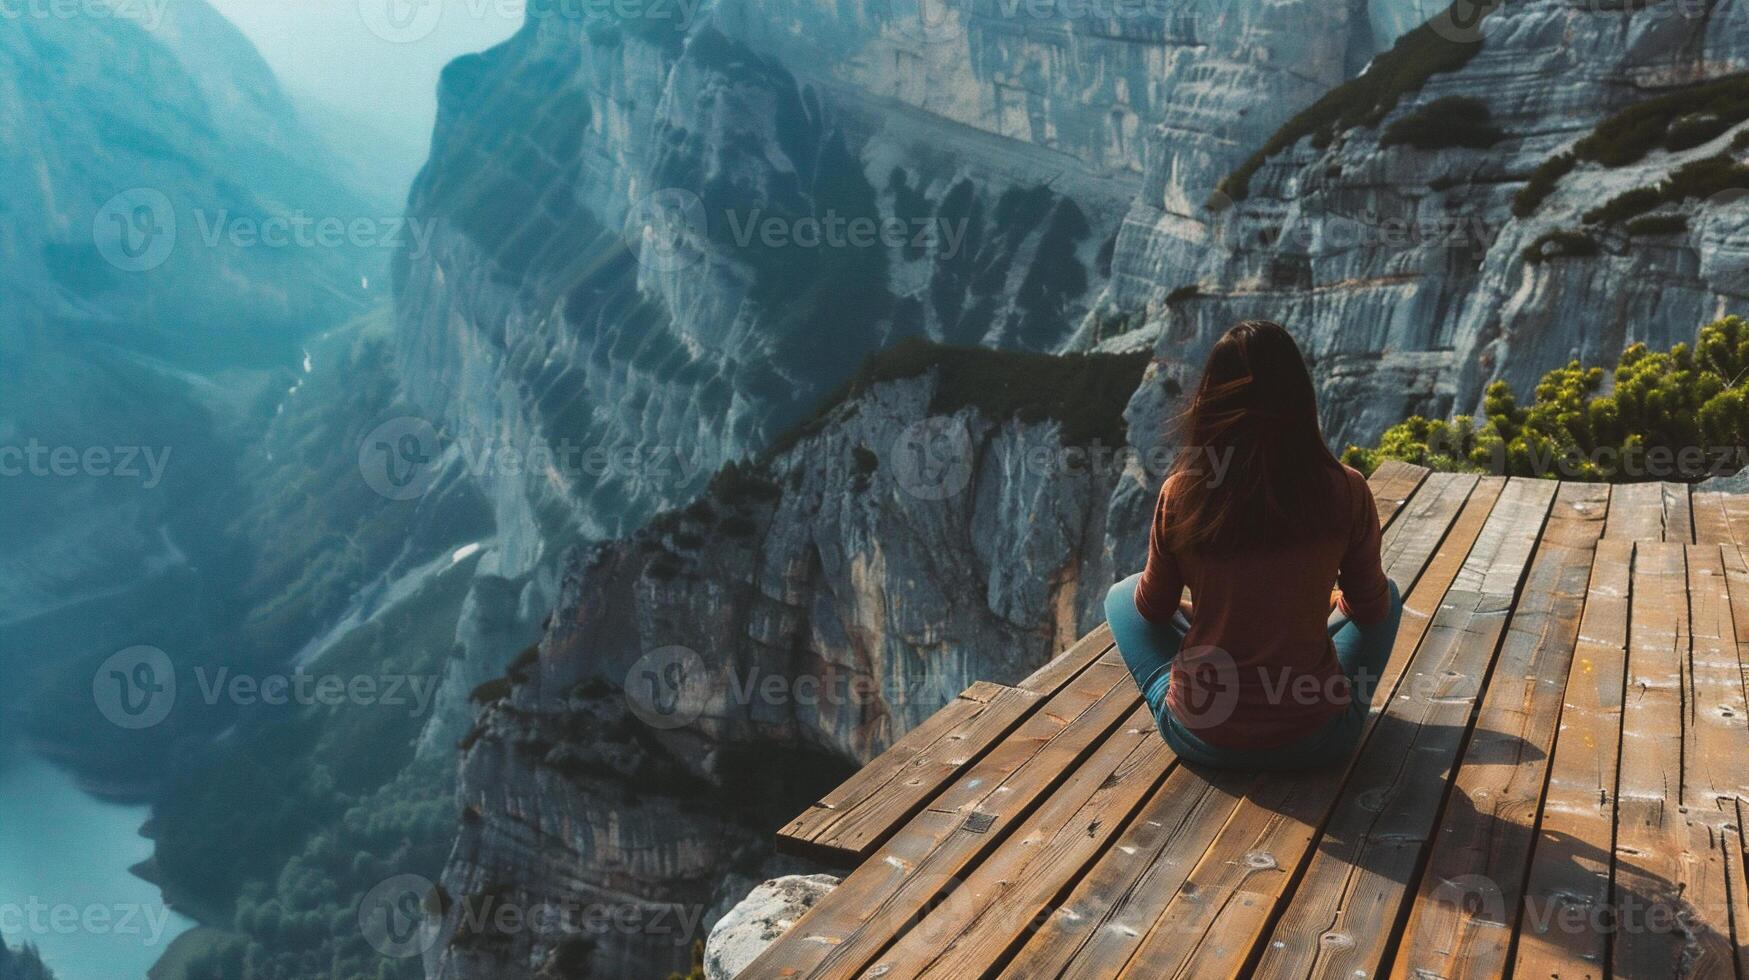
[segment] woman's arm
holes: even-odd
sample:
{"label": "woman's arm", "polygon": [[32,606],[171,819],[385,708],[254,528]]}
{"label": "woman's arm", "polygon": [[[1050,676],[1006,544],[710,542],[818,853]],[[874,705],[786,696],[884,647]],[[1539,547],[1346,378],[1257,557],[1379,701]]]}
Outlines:
{"label": "woman's arm", "polygon": [[1162,626],[1169,624],[1180,609],[1180,600],[1184,586],[1184,579],[1176,557],[1166,546],[1165,529],[1167,525],[1168,487],[1162,487],[1151,528],[1147,563],[1136,588],[1135,601],[1138,612],[1151,623]]}
{"label": "woman's arm", "polygon": [[1348,470],[1349,482],[1357,499],[1354,505],[1349,545],[1340,564],[1339,579],[1342,594],[1338,602],[1339,612],[1358,624],[1365,625],[1383,621],[1390,613],[1390,584],[1382,566],[1382,535],[1375,501],[1369,488],[1357,472]]}

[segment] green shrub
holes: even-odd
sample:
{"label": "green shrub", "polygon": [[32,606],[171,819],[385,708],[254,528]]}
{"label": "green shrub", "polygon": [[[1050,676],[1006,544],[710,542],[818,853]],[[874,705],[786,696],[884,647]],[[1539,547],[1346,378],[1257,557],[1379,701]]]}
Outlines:
{"label": "green shrub", "polygon": [[1672,151],[1686,150],[1703,144],[1719,136],[1735,125],[1735,121],[1710,113],[1701,113],[1678,118],[1670,124],[1665,137],[1665,146]]}
{"label": "green shrub", "polygon": [[1470,97],[1452,96],[1435,100],[1390,125],[1381,139],[1381,146],[1408,145],[1425,151],[1452,148],[1487,148],[1502,140],[1506,134],[1492,123],[1490,110],[1483,101]]}
{"label": "green shrub", "polygon": [[1720,134],[1749,117],[1749,73],[1739,73],[1684,90],[1645,99],[1604,119],[1573,148],[1579,158],[1614,168],[1636,163],[1660,145],[1673,150],[1690,148]]}
{"label": "green shrub", "polygon": [[1460,415],[1447,422],[1414,416],[1386,431],[1375,448],[1347,447],[1344,460],[1368,472],[1384,459],[1398,459],[1442,470],[1619,482],[1641,479],[1699,479],[1743,466],[1749,441],[1749,322],[1733,316],[1702,327],[1693,346],[1678,343],[1668,353],[1653,353],[1640,343],[1625,349],[1613,371],[1613,387],[1603,395],[1604,369],[1574,363],[1547,373],[1536,387],[1532,404],[1523,408],[1506,382],[1495,381],[1486,391],[1482,420]]}
{"label": "green shrub", "polygon": [[1584,213],[1583,220],[1588,224],[1616,224],[1648,213],[1663,205],[1681,203],[1688,200],[1704,199],[1726,190],[1749,190],[1749,166],[1737,163],[1729,155],[1721,154],[1687,163],[1656,184],[1630,190]]}
{"label": "green shrub", "polygon": [[1545,161],[1534,171],[1524,187],[1515,195],[1512,206],[1512,214],[1521,219],[1534,213],[1552,192],[1560,180],[1576,166],[1577,158],[1572,152],[1564,152]]}
{"label": "green shrub", "polygon": [[1688,225],[1686,216],[1678,214],[1656,214],[1633,219],[1626,224],[1625,229],[1630,235],[1641,236],[1651,236],[1677,234],[1686,231]]}
{"label": "green shrub", "polygon": [[507,676],[489,680],[476,687],[470,694],[470,700],[474,703],[480,705],[488,704],[501,700],[511,693],[512,682]]}
{"label": "green shrub", "polygon": [[1614,224],[1626,219],[1644,214],[1658,207],[1664,200],[1663,190],[1658,186],[1632,189],[1608,200],[1603,204],[1583,212],[1582,219],[1586,224]]}
{"label": "green shrub", "polygon": [[[1289,120],[1218,185],[1219,191],[1236,201],[1248,196],[1250,179],[1268,159],[1309,136],[1317,147],[1329,146],[1337,133],[1358,127],[1376,127],[1404,96],[1419,91],[1432,76],[1459,70],[1480,50],[1481,41],[1455,42],[1443,37],[1431,24],[1423,24],[1404,34],[1390,49],[1377,57],[1364,73],[1334,89]],[[1491,15],[1497,4],[1482,12]]]}
{"label": "green shrub", "polygon": [[1589,257],[1597,255],[1600,249],[1596,240],[1583,232],[1565,229],[1558,229],[1543,233],[1522,252],[1526,262],[1534,265],[1550,259],[1574,257]]}
{"label": "green shrub", "polygon": [[[1613,168],[1638,162],[1659,145],[1676,152],[1702,144],[1749,118],[1749,73],[1740,73],[1680,91],[1643,100],[1600,121],[1571,151],[1545,160],[1514,200],[1513,213],[1521,219],[1532,214],[1558,183],[1581,160]],[[1732,139],[1731,148],[1736,153],[1749,148],[1749,130]]]}

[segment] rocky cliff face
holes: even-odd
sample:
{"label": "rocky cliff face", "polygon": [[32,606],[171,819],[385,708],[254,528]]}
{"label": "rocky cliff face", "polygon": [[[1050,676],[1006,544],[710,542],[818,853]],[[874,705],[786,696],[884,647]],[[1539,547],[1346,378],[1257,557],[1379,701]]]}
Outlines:
{"label": "rocky cliff face", "polygon": [[[506,45],[456,62],[445,74],[433,157],[415,187],[409,211],[438,229],[430,248],[395,271],[404,376],[410,395],[461,465],[468,446],[502,448],[519,459],[556,447],[618,459],[604,465],[490,466],[469,471],[492,502],[496,531],[480,567],[510,585],[469,599],[506,636],[526,636],[557,599],[552,573],[564,547],[629,531],[658,508],[689,500],[724,463],[768,445],[870,354],[908,337],[1022,350],[1060,349],[1105,289],[1137,197],[1189,201],[1186,189],[1232,166],[1292,112],[1356,71],[1413,18],[1408,3],[1170,4],[1145,11],[1024,4],[956,4],[939,23],[934,6],[773,2],[706,7],[693,19],[536,16]],[[517,645],[463,640],[456,676],[470,683],[497,671]],[[443,752],[467,716],[463,683],[451,682],[425,748]]]}
{"label": "rocky cliff face", "polygon": [[474,694],[485,708],[463,745],[461,833],[443,883],[460,908],[577,906],[623,909],[637,929],[464,935],[433,953],[434,976],[495,976],[565,960],[573,976],[628,976],[683,964],[690,944],[754,881],[772,874],[768,831],[846,774],[844,760],[866,761],[978,678],[1018,678],[1093,625],[1115,566],[1105,506],[1121,470],[1122,402],[1141,374],[1145,356],[1052,357],[909,345],[870,364],[842,400],[764,460],[724,471],[696,503],[661,516],[629,539],[580,554],[572,564],[541,650]]}
{"label": "rocky cliff face", "polygon": [[[1185,212],[1138,200],[1127,224],[1141,240],[1120,251],[1103,305],[1146,312],[1140,332],[1102,339],[1108,348],[1153,344],[1159,367],[1132,407],[1142,431],[1153,430],[1176,404],[1170,393],[1190,384],[1212,339],[1241,318],[1266,317],[1291,325],[1314,361],[1329,437],[1336,443],[1369,439],[1408,414],[1444,415],[1478,410],[1486,383],[1502,377],[1524,392],[1546,371],[1574,359],[1606,363],[1634,340],[1665,348],[1749,299],[1749,207],[1732,187],[1749,186],[1749,175],[1729,172],[1745,156],[1737,117],[1700,102],[1653,112],[1657,129],[1649,138],[1606,120],[1644,112],[1658,100],[1749,69],[1748,7],[1727,0],[1698,4],[1575,5],[1541,1],[1503,6],[1471,29],[1439,18],[1407,38],[1371,72],[1336,91],[1294,122],[1237,179],[1197,186]],[[1600,134],[1539,204],[1531,205],[1533,176],[1597,130]],[[1683,184],[1656,205],[1608,218],[1587,213],[1628,191]],[[1714,173],[1687,181],[1672,175],[1722,153]],[[1631,219],[1654,210],[1668,224],[1637,224]]]}
{"label": "rocky cliff face", "polygon": [[[480,565],[498,578],[468,601],[485,621],[512,624],[490,643],[463,642],[424,750],[441,754],[466,728],[468,689],[491,695],[512,636],[553,607],[537,684],[489,707],[467,742],[461,796],[469,814],[444,884],[452,894],[539,900],[576,893],[717,910],[725,865],[745,879],[761,872],[770,812],[681,816],[680,793],[628,796],[652,768],[696,782],[720,809],[744,795],[726,788],[744,749],[866,760],[974,678],[1020,675],[1093,622],[1104,583],[1139,561],[1139,543],[1107,522],[1111,500],[1131,509],[1154,471],[1110,461],[1093,475],[1039,477],[1013,462],[1062,434],[997,413],[970,429],[977,490],[945,504],[893,499],[882,457],[911,426],[941,419],[922,380],[858,394],[858,410],[770,460],[752,487],[718,486],[701,513],[644,532],[553,578],[564,548],[626,533],[658,508],[688,500],[728,461],[766,447],[869,354],[908,337],[1043,351],[1125,333],[1136,351],[1149,299],[1118,278],[1158,261],[1157,216],[1190,222],[1207,190],[1291,116],[1350,76],[1420,16],[1409,4],[1191,4],[1063,15],[1048,5],[954,4],[941,22],[902,5],[771,2],[721,8],[688,25],[535,17],[514,40],[448,70],[434,155],[413,194],[412,212],[440,224],[434,248],[396,270],[403,371],[413,397],[448,441],[526,449],[566,442],[646,460],[582,473],[562,465],[475,473],[494,509],[495,534]],[[665,646],[691,649],[718,673],[870,683],[879,693],[856,705],[717,705],[686,732],[645,745],[615,694],[638,659]],[[440,976],[485,976],[583,956],[576,942],[519,935],[468,939],[431,961]],[[639,936],[588,936],[588,960],[603,974],[683,965],[685,949]],[[850,247],[804,241],[837,219],[896,223],[904,238]]]}

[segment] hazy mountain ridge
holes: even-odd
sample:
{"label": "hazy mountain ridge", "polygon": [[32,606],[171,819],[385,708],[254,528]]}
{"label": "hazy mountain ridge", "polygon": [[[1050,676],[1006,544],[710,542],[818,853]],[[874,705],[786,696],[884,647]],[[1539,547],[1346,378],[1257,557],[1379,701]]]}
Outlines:
{"label": "hazy mountain ridge", "polygon": [[[7,496],[9,547],[0,567],[5,647],[31,656],[31,681],[13,689],[38,700],[31,726],[45,747],[111,789],[137,793],[162,780],[166,767],[140,765],[176,738],[177,723],[140,735],[107,724],[90,701],[90,670],[109,653],[138,643],[156,643],[181,658],[199,659],[222,647],[238,604],[239,541],[229,525],[240,495],[238,465],[297,379],[305,339],[364,310],[371,301],[360,279],[386,263],[386,252],[352,246],[272,248],[235,233],[275,217],[367,215],[373,210],[329,176],[320,154],[311,152],[271,74],[245,39],[201,2],[173,4],[156,30],[121,15],[11,17],[0,37],[0,128],[14,136],[0,142],[5,171],[19,177],[0,186],[0,290],[8,322],[0,337],[0,441],[28,453],[29,472],[7,478],[34,491]],[[71,449],[82,462],[73,476],[49,471],[46,453]]]}

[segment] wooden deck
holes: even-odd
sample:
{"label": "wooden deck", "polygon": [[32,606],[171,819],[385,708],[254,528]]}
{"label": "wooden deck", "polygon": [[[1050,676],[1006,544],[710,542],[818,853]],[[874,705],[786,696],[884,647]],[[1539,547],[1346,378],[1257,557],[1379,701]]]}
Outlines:
{"label": "wooden deck", "polygon": [[1444,474],[1388,463],[1371,480],[1385,526],[1385,564],[1407,599],[1402,628],[1360,749],[1345,765],[1302,775],[1208,771],[1179,763],[1158,736],[1103,627],[1014,688],[980,682],[780,832],[780,846],[855,869],[742,975],[748,977],[974,978],[1295,976],[1749,978],[1749,892],[1742,827],[1749,796],[1749,498],[1693,493],[1678,485],[1602,486]]}

